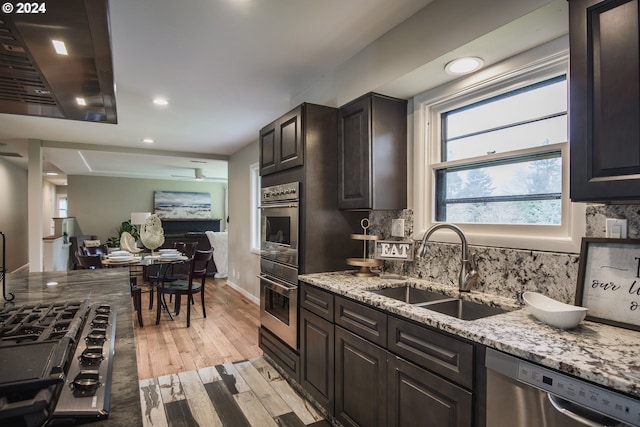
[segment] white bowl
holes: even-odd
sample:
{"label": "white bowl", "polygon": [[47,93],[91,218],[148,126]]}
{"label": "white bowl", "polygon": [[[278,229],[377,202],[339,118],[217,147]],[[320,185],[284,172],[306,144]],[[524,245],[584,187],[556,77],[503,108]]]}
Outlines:
{"label": "white bowl", "polygon": [[109,254],[109,257],[118,256],[131,256],[131,253],[127,251],[123,250],[117,250],[119,251],[114,251]]}
{"label": "white bowl", "polygon": [[109,256],[109,260],[115,262],[121,262],[130,261],[134,259],[132,255],[130,253],[129,255],[121,256]]}
{"label": "white bowl", "polygon": [[523,299],[529,310],[538,320],[555,327],[562,329],[570,329],[576,327],[585,317],[588,309],[586,308],[563,303],[536,292],[524,292]]}
{"label": "white bowl", "polygon": [[159,249],[158,252],[162,253],[160,254],[175,253],[179,253],[177,249]]}

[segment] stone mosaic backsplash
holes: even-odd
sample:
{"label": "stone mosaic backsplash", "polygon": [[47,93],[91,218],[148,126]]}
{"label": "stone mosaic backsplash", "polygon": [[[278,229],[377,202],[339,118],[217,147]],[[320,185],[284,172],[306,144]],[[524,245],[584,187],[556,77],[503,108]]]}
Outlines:
{"label": "stone mosaic backsplash", "polygon": [[[515,296],[516,291],[536,291],[563,302],[574,303],[579,265],[579,254],[558,253],[506,248],[487,247],[470,245],[470,251],[476,254],[478,270],[481,276],[475,290],[509,298]],[[430,242],[427,256],[422,259],[411,262],[385,261],[384,268],[386,272],[433,281],[457,287],[462,245],[444,243]],[[640,238],[640,205],[588,205],[586,211],[586,224],[585,237],[605,237],[605,218],[628,219],[628,238]],[[406,236],[413,235],[413,210],[393,211],[371,211],[369,215],[371,226],[369,233],[378,235],[383,239],[391,239],[391,219],[404,218]]]}

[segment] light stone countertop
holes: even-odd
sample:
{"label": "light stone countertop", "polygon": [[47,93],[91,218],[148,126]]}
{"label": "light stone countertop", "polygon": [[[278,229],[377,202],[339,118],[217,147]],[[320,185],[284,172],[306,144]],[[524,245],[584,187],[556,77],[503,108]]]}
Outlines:
{"label": "light stone countertop", "polygon": [[[397,315],[537,363],[582,379],[640,398],[640,332],[588,321],[584,321],[577,327],[571,330],[562,330],[544,324],[533,317],[526,308],[518,309],[514,301],[497,296],[478,292],[458,293],[457,288],[415,278],[393,279],[383,279],[379,277],[358,277],[348,272],[334,272],[300,275],[299,280],[318,287]],[[462,320],[372,293],[367,291],[394,285],[400,286],[409,283],[419,288],[441,292],[451,296],[482,302],[513,310],[509,312],[471,321]]]}

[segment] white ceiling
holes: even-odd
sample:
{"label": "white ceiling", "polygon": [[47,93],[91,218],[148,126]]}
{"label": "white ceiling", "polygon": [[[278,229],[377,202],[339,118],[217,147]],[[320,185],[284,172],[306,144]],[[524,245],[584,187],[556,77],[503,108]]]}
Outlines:
{"label": "white ceiling", "polygon": [[[172,175],[193,176],[195,167],[201,167],[206,177],[226,179],[228,156],[257,139],[258,130],[288,110],[291,103],[317,81],[428,4],[431,0],[227,0],[191,1],[159,0],[110,0],[110,11],[118,123],[114,125],[35,117],[0,114],[0,152],[21,152],[23,159],[8,158],[26,167],[27,139],[44,140],[45,170],[56,170],[68,174],[171,179]],[[443,72],[440,65],[421,64],[413,73],[389,83],[385,89],[387,95],[407,97],[426,89],[424,75],[428,75],[430,86],[452,79]],[[522,39],[497,33],[477,40],[479,52],[489,64],[523,50]],[[534,44],[566,32],[566,16],[558,13],[558,8],[566,9],[565,1],[556,0],[557,7],[534,17],[547,23],[543,29],[551,34],[540,34],[541,23],[533,21],[528,43]],[[167,97],[169,105],[161,108],[151,102],[155,96]],[[154,144],[144,144],[142,138],[155,139]]]}

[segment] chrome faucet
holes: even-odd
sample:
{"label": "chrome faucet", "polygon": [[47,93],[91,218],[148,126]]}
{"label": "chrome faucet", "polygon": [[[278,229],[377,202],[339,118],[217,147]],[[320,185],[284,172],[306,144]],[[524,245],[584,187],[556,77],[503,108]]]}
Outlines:
{"label": "chrome faucet", "polygon": [[419,249],[417,254],[417,258],[422,258],[426,255],[427,249],[427,242],[430,236],[437,230],[443,228],[447,228],[454,231],[459,237],[462,244],[461,253],[461,268],[458,281],[460,292],[469,292],[471,288],[475,285],[479,277],[478,273],[476,270],[476,263],[475,254],[469,255],[467,240],[461,228],[453,224],[447,223],[441,223],[432,226],[425,232]]}

